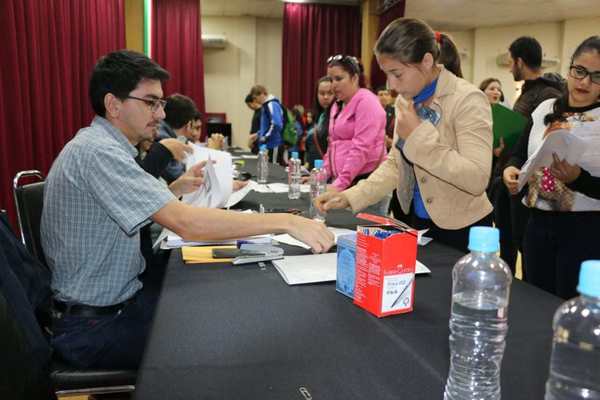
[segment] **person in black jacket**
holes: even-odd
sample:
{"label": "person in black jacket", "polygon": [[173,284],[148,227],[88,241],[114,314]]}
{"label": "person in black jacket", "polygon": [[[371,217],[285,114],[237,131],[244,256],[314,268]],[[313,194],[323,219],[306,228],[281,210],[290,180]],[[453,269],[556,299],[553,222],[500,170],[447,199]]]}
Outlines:
{"label": "person in black jacket", "polygon": [[257,139],[260,128],[261,109],[261,105],[257,102],[252,94],[248,94],[245,98],[245,103],[248,108],[253,111],[252,119],[248,142],[248,146],[253,154],[258,154],[258,143]]}
{"label": "person in black jacket", "polygon": [[[542,48],[538,41],[531,37],[520,37],[510,45],[509,52],[511,63],[511,72],[515,81],[524,81],[520,96],[514,104],[513,110],[521,114],[529,120],[533,111],[539,104],[548,99],[560,96],[564,87],[564,80],[557,74],[543,74],[541,66],[542,60]],[[523,255],[523,236],[529,214],[528,209],[521,204],[522,193],[511,197],[502,182],[502,173],[512,152],[512,148],[504,146],[496,160],[489,192],[491,201],[494,206],[495,223],[501,232],[501,257],[507,262],[514,274],[516,267],[517,253],[519,249]],[[522,267],[523,279],[526,279],[526,264],[523,257]]]}

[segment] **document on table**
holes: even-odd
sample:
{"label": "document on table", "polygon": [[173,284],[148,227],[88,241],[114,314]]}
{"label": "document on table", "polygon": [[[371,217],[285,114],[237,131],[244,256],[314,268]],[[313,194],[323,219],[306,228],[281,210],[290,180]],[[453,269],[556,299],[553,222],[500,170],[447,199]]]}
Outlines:
{"label": "document on table", "polygon": [[232,175],[233,171],[231,153],[211,149],[204,147],[193,145],[194,151],[185,159],[186,169],[190,168],[199,162],[205,160],[214,161],[214,163],[207,162],[204,172],[204,183],[197,191],[184,195],[182,201],[188,204],[199,207],[218,208],[225,206],[232,192],[232,186],[233,182]]}
{"label": "document on table", "polygon": [[[310,246],[309,246],[303,242],[296,239],[288,234],[281,234],[273,236],[273,240],[277,241],[277,242],[299,247],[306,249],[310,249]],[[335,243],[337,243],[337,238],[342,235],[353,233],[356,231],[347,229],[331,227],[327,228],[334,234],[335,238]]]}
{"label": "document on table", "polygon": [[[521,190],[527,183],[531,175],[540,168],[545,167],[549,167],[553,161],[553,154],[555,154],[562,160],[566,160],[570,165],[579,164],[579,160],[587,150],[587,147],[591,145],[591,141],[577,135],[567,130],[562,129],[550,133],[543,141],[541,145],[528,159],[521,169],[518,180],[518,189]],[[600,139],[596,139],[594,145],[600,147]]]}
{"label": "document on table", "polygon": [[[335,281],[337,269],[337,253],[320,254],[295,256],[287,256],[280,260],[271,261],[284,280],[289,285],[293,285],[313,283]],[[424,265],[418,261],[416,263],[416,274],[426,274],[432,272]]]}

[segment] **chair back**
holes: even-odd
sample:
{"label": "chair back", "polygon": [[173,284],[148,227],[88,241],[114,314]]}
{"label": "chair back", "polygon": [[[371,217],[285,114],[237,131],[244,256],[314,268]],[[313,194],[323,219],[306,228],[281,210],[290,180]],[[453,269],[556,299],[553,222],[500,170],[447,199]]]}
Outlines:
{"label": "chair back", "polygon": [[[13,190],[14,194],[19,226],[21,233],[21,239],[27,248],[43,265],[47,266],[45,257],[41,243],[41,237],[40,230],[43,205],[44,184],[43,177],[39,171],[32,170],[19,172],[13,181]],[[34,176],[42,181],[20,185],[20,181],[24,178]]]}

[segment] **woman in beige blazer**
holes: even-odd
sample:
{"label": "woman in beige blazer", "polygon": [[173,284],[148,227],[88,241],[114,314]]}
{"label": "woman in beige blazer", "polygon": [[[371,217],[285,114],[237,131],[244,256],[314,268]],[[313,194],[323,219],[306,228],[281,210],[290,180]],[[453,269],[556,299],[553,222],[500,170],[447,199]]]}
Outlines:
{"label": "woman in beige blazer", "polygon": [[428,236],[467,252],[468,230],[472,225],[491,225],[492,207],[485,193],[491,172],[492,152],[492,119],[488,99],[478,88],[461,78],[460,63],[456,47],[446,35],[435,32],[421,20],[401,18],[392,22],[382,33],[375,46],[375,55],[380,66],[387,76],[389,86],[400,94],[395,104],[397,117],[394,134],[394,143],[387,159],[365,180],[343,192],[328,192],[316,199],[316,206],[323,210],[351,207],[354,212],[376,203],[395,188],[403,211],[411,214],[411,225],[417,229],[430,228]]}

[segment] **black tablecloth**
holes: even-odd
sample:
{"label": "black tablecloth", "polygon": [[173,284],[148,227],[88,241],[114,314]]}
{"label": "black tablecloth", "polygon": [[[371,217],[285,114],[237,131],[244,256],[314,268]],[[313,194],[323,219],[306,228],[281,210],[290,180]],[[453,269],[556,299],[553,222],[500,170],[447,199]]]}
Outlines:
{"label": "black tablecloth", "polygon": [[[451,268],[461,254],[437,242],[418,249],[418,259],[433,270],[431,275],[417,277],[415,310],[411,313],[378,319],[352,303],[350,299],[336,292],[333,283],[287,286],[272,265],[261,271],[256,265],[234,266],[225,264],[183,265],[180,251],[173,250],[143,364],[140,369],[136,393],[138,399],[307,399],[300,392],[305,389],[315,399],[441,399],[449,365],[448,328],[451,292]],[[550,355],[552,315],[562,300],[516,280],[513,285],[509,313],[509,331],[502,372],[503,399],[542,399]],[[249,207],[260,201],[271,207],[280,202],[288,206],[286,195],[251,195],[246,202]],[[357,222],[347,211],[329,215],[329,224],[351,226]]]}

